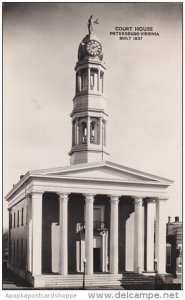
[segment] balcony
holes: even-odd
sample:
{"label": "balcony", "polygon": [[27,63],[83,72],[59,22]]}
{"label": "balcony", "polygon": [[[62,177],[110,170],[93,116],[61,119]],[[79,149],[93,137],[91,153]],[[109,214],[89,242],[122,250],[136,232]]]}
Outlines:
{"label": "balcony", "polygon": [[[107,227],[106,222],[98,221],[94,221],[93,224],[93,230],[96,231],[100,231],[98,232],[105,231],[107,230]],[[85,222],[83,223],[77,223],[76,226],[76,231],[77,233],[82,231],[85,230]]]}

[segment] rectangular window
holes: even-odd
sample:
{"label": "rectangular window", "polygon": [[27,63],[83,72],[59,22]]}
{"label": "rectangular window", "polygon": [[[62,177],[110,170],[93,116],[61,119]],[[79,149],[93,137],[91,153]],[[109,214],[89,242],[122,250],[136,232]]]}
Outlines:
{"label": "rectangular window", "polygon": [[19,227],[19,211],[18,209],[17,216],[17,227]]}
{"label": "rectangular window", "polygon": [[16,219],[16,213],[14,211],[14,227],[15,229]]}
{"label": "rectangular window", "polygon": [[21,219],[21,224],[23,227],[24,223],[24,208],[22,208],[21,212],[22,210]]}
{"label": "rectangular window", "polygon": [[12,213],[10,211],[9,215],[9,219],[10,229],[12,229]]}
{"label": "rectangular window", "polygon": [[87,73],[84,73],[82,76],[82,90],[87,90],[88,84],[88,78]]}

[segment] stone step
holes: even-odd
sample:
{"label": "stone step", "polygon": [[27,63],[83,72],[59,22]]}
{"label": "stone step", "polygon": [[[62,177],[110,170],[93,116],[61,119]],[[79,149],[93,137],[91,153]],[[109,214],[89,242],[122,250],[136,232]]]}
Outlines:
{"label": "stone step", "polygon": [[[155,282],[155,277],[153,276],[147,276],[130,272],[131,273],[125,273],[116,275],[112,274],[103,274],[85,275],[85,285],[90,287],[94,287],[96,286],[100,287],[111,286],[118,286],[142,284],[154,284]],[[81,274],[67,275],[64,276],[60,275],[51,275],[47,275],[35,276],[35,281],[39,283],[40,281],[42,284],[42,286],[47,287],[82,287],[83,285],[83,275]]]}

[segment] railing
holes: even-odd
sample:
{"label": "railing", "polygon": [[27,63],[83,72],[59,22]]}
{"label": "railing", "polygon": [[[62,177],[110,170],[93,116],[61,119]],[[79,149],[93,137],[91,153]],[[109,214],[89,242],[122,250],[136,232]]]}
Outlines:
{"label": "railing", "polygon": [[93,229],[96,230],[103,230],[107,229],[106,223],[101,221],[94,221],[93,224]]}
{"label": "railing", "polygon": [[[98,221],[94,221],[93,224],[93,230],[96,231],[103,231],[107,230],[107,227],[106,222]],[[77,223],[76,226],[76,231],[77,233],[81,231],[85,230],[85,223]]]}

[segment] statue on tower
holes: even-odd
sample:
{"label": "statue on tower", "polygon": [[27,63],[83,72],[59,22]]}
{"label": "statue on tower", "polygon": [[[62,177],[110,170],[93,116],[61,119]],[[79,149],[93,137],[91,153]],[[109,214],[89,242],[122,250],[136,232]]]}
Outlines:
{"label": "statue on tower", "polygon": [[91,15],[88,21],[88,29],[89,35],[90,33],[91,35],[94,30],[94,26],[95,24],[99,24],[99,20],[98,19],[94,20],[93,19],[93,15]]}

